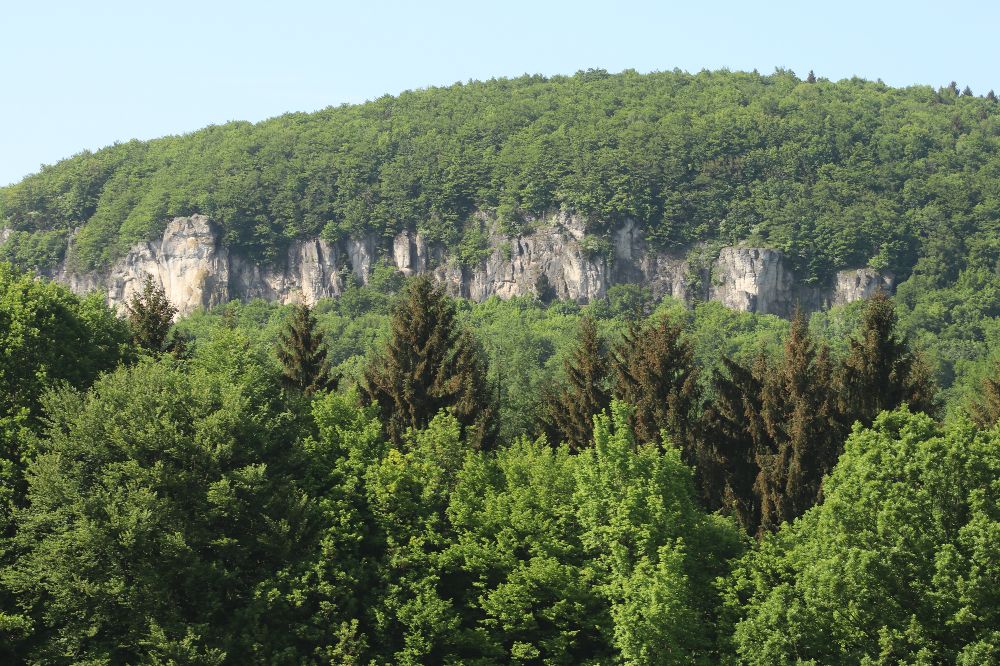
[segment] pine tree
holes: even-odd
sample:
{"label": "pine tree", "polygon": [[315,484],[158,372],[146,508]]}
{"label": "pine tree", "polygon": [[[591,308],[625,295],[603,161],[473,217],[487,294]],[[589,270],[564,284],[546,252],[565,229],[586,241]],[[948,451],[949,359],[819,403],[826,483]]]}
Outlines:
{"label": "pine tree", "polygon": [[868,427],[881,411],[894,409],[907,402],[911,410],[936,413],[935,389],[928,370],[920,358],[910,350],[905,340],[896,333],[897,318],[892,302],[886,294],[880,291],[870,298],[865,309],[858,332],[850,342],[850,350],[841,370],[843,390],[840,408],[848,423],[858,420]]}
{"label": "pine tree", "polygon": [[615,396],[634,407],[634,434],[640,442],[660,442],[661,431],[665,431],[688,458],[690,463],[696,463],[696,452],[693,448],[691,425],[694,421],[694,410],[698,402],[697,372],[693,363],[693,352],[684,338],[681,327],[664,319],[657,323],[643,326],[633,322],[612,355],[612,363],[615,379]]}
{"label": "pine tree", "polygon": [[963,89],[962,94],[962,96],[969,97],[973,96],[973,91],[972,93],[971,87],[967,86]]}
{"label": "pine tree", "polygon": [[491,391],[487,388],[486,363],[481,349],[470,336],[459,331],[456,325],[453,303],[428,275],[414,278],[408,286],[404,297],[394,310],[390,326],[390,336],[384,349],[370,361],[364,373],[361,390],[367,401],[380,405],[387,435],[398,446],[404,443],[406,430],[424,428],[441,409],[451,409],[475,445],[487,448],[494,444],[495,422]]}
{"label": "pine tree", "polygon": [[994,365],[993,376],[983,378],[981,386],[981,394],[971,403],[970,410],[973,421],[982,428],[988,428],[1000,421],[1000,361]]}
{"label": "pine tree", "polygon": [[318,330],[316,320],[310,308],[303,304],[295,305],[292,315],[279,335],[279,345],[277,349],[277,356],[283,367],[283,376],[286,386],[296,389],[307,395],[311,395],[318,391],[330,389],[336,385],[327,357],[323,334]]}
{"label": "pine tree", "polygon": [[604,387],[608,372],[608,362],[597,333],[596,325],[590,317],[586,316],[580,320],[577,346],[570,357],[564,363],[566,379],[563,385],[546,395],[542,418],[542,427],[552,444],[565,442],[576,452],[590,445],[592,437],[593,416],[608,408],[611,402],[611,393]]}
{"label": "pine tree", "polygon": [[124,307],[133,333],[133,339],[136,345],[150,352],[158,353],[164,350],[170,328],[177,310],[166,297],[164,289],[154,283],[152,276],[147,274],[143,281],[141,290],[133,294]]}
{"label": "pine tree", "polygon": [[992,102],[996,102],[997,101],[997,97],[994,91],[991,88],[986,95],[986,99]]}
{"label": "pine tree", "polygon": [[816,78],[814,74],[813,70],[810,70],[807,77],[806,82],[812,84],[816,82]]}

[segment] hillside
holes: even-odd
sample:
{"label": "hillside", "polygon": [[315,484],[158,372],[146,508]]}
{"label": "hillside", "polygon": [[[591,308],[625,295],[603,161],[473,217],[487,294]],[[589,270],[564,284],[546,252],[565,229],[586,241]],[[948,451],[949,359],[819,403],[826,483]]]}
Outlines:
{"label": "hillside", "polygon": [[904,279],[915,272],[935,286],[951,285],[964,269],[993,269],[1000,238],[1000,108],[993,95],[978,97],[950,88],[898,88],[859,79],[809,82],[781,69],[770,76],[742,72],[580,73],[569,77],[501,79],[407,92],[362,104],[283,116],[254,125],[238,122],[146,142],[133,141],[67,159],[0,191],[4,258],[22,266],[50,269],[65,261],[77,271],[105,270],[137,243],[159,238],[172,218],[203,213],[219,225],[224,245],[265,265],[284,263],[292,241],[319,238],[331,244],[357,237],[383,238],[383,253],[400,232],[412,231],[459,263],[476,263],[495,250],[496,237],[526,234],[558,209],[584,222],[586,247],[597,254],[611,249],[614,231],[631,222],[652,249],[679,255],[734,245],[781,249],[803,285],[827,285],[839,269],[866,267]]}

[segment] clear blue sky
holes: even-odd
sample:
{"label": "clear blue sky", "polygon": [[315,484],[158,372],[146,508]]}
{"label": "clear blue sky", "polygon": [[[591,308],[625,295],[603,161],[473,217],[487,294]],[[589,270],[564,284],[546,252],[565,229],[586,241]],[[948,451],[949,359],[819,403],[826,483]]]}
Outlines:
{"label": "clear blue sky", "polygon": [[234,119],[259,120],[288,111],[307,111],[430,85],[527,73],[558,74],[589,68],[653,70],[723,68],[771,72],[777,66],[834,79],[856,75],[897,85],[922,84],[942,86],[953,80],[979,94],[1000,86],[1000,2],[759,1],[616,2],[512,0],[501,2],[369,1],[365,2],[161,0],[101,1],[12,0],[4,3],[0,55],[3,71],[0,101],[0,184],[13,182],[47,164],[86,149],[96,149],[117,141],[181,133]]}

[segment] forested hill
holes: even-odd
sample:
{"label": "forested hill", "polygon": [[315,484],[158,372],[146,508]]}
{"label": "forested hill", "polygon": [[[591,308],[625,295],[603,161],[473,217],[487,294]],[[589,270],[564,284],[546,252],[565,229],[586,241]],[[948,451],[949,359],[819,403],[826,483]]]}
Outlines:
{"label": "forested hill", "polygon": [[905,277],[915,271],[937,286],[952,283],[964,268],[993,269],[1000,243],[1000,106],[992,92],[981,98],[957,86],[896,88],[858,79],[834,82],[780,70],[769,76],[742,72],[652,73],[588,71],[569,76],[498,79],[409,92],[361,104],[283,116],[254,125],[242,121],[146,142],[134,141],[74,156],[0,191],[4,258],[29,267],[51,266],[63,259],[71,231],[79,227],[69,261],[82,269],[105,266],[135,242],[158,235],[171,217],[202,212],[220,223],[228,243],[269,262],[290,239],[321,236],[329,240],[373,232],[387,237],[404,228],[417,228],[426,238],[454,247],[482,236],[476,211],[495,216],[506,233],[524,232],[541,213],[562,207],[587,218],[591,234],[599,236],[627,217],[638,221],[654,246],[682,250],[699,241],[742,242],[785,250],[802,280],[818,282],[839,268],[867,265]]}

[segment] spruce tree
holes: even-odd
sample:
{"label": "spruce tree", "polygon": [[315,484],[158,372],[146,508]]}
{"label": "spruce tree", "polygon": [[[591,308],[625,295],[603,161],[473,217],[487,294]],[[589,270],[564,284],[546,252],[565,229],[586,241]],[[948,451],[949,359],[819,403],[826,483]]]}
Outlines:
{"label": "spruce tree", "polygon": [[695,464],[697,456],[692,447],[692,426],[695,416],[694,411],[698,401],[697,372],[693,363],[693,353],[690,346],[684,338],[682,328],[664,319],[659,322],[643,326],[633,322],[615,349],[611,360],[615,378],[615,396],[634,407],[634,434],[640,442],[660,442],[661,431],[665,431],[684,452],[690,463]]}
{"label": "spruce tree", "polygon": [[757,443],[756,459],[760,471],[755,486],[760,506],[760,530],[772,530],[801,515],[819,500],[822,477],[831,470],[839,454],[844,434],[838,417],[833,368],[826,345],[816,346],[808,332],[808,325],[801,312],[797,312],[785,348],[781,366],[772,370],[758,369],[758,376],[762,377],[761,417],[766,438]]}
{"label": "spruce tree", "polygon": [[167,341],[168,334],[173,322],[173,318],[177,312],[166,297],[164,289],[154,283],[152,276],[147,274],[143,281],[141,290],[133,294],[125,306],[126,314],[132,330],[135,344],[145,350],[156,353],[163,351]]}
{"label": "spruce tree", "polygon": [[703,491],[709,509],[721,509],[728,514],[735,515],[745,530],[751,534],[756,532],[760,521],[759,505],[754,490],[759,470],[756,458],[757,443],[762,440],[764,431],[761,416],[761,381],[751,369],[725,357],[722,360],[722,368],[714,373],[712,379],[712,398],[706,405],[701,418],[699,445],[706,453],[701,454]]}
{"label": "spruce tree", "polygon": [[1000,421],[1000,360],[994,366],[993,375],[983,378],[981,386],[981,395],[976,397],[970,406],[970,410],[973,421],[982,428],[988,428]]}
{"label": "spruce tree", "polygon": [[406,430],[424,428],[441,409],[450,409],[465,429],[472,445],[487,448],[494,445],[495,425],[492,392],[488,390],[486,364],[481,348],[471,337],[456,327],[454,305],[430,276],[424,275],[412,280],[406,289],[404,297],[395,307],[390,324],[390,335],[383,350],[374,356],[365,369],[361,389],[364,399],[380,406],[387,435],[398,447],[404,443]]}
{"label": "spruce tree", "polygon": [[807,77],[806,82],[812,84],[816,82],[816,78],[813,71],[811,70],[810,70]]}
{"label": "spruce tree", "polygon": [[611,395],[605,386],[608,370],[608,362],[598,336],[595,323],[588,315],[580,320],[577,345],[570,357],[564,361],[565,380],[562,386],[546,394],[542,417],[542,427],[552,445],[565,441],[573,451],[578,451],[588,446],[592,440],[593,416],[610,407]]}
{"label": "spruce tree", "polygon": [[986,95],[986,99],[992,102],[996,102],[997,101],[997,97],[994,91],[991,88]]}
{"label": "spruce tree", "polygon": [[448,397],[452,414],[466,429],[466,441],[476,449],[489,450],[495,445],[499,425],[491,390],[488,384],[488,366],[485,352],[475,336],[467,329],[463,329],[458,335],[444,372],[438,375],[438,384],[435,388],[437,394]]}
{"label": "spruce tree", "polygon": [[850,342],[849,352],[842,368],[842,400],[840,408],[848,424],[858,420],[868,427],[881,411],[894,409],[907,402],[911,410],[932,414],[936,413],[935,389],[928,370],[920,359],[910,349],[906,342],[896,331],[897,319],[892,302],[886,294],[880,291],[871,297],[867,304],[857,333]]}
{"label": "spruce tree", "polygon": [[310,308],[303,304],[295,305],[292,315],[279,335],[277,355],[283,369],[283,378],[286,386],[296,389],[307,395],[311,395],[318,391],[330,389],[336,385],[327,357],[323,334],[318,330],[316,320]]}

